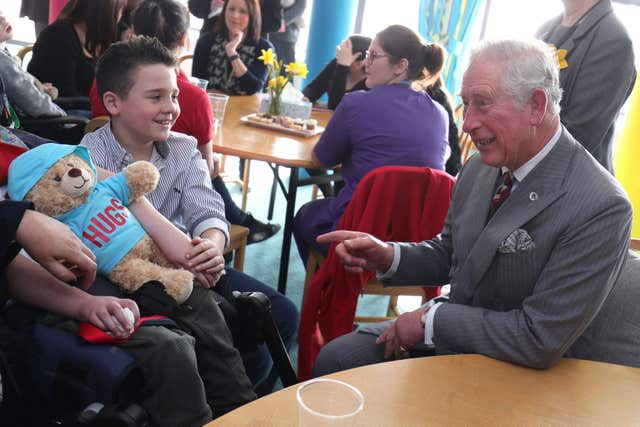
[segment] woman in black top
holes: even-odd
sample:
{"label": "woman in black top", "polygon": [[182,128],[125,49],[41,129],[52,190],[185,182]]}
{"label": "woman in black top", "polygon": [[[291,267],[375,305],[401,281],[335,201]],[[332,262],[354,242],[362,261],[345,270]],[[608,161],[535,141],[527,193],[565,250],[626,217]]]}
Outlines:
{"label": "woman in black top", "polygon": [[261,51],[273,47],[268,41],[260,36],[261,26],[261,13],[258,0],[227,0],[220,17],[215,23],[214,31],[205,33],[198,39],[194,52],[192,71],[193,76],[209,81],[209,88],[222,90],[233,95],[244,94],[250,95],[262,91],[267,80],[268,72],[266,65],[257,58],[262,55]]}
{"label": "woman in black top", "polygon": [[28,67],[28,71],[42,81],[50,82],[58,88],[60,96],[88,96],[94,76],[95,63],[100,54],[112,43],[116,41],[118,36],[117,25],[121,17],[126,1],[122,0],[72,0],[64,9],[56,21],[44,29],[37,39],[33,49],[33,55]]}
{"label": "woman in black top", "polygon": [[306,98],[313,102],[317,101],[326,91],[329,97],[328,104],[328,108],[332,110],[336,109],[345,93],[360,90],[368,90],[365,84],[365,53],[371,43],[371,39],[367,37],[358,35],[352,35],[341,43],[336,49],[336,56],[310,84],[304,88],[303,92]]}

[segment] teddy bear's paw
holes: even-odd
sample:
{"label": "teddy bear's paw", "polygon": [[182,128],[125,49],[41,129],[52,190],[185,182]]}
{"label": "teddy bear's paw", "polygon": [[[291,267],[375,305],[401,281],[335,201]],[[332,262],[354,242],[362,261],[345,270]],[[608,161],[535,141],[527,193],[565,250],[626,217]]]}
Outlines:
{"label": "teddy bear's paw", "polygon": [[147,194],[155,189],[159,179],[159,173],[156,167],[152,163],[144,161],[139,161],[133,163],[125,168],[123,171],[127,179],[128,184],[131,190],[131,200],[136,200],[141,196]]}
{"label": "teddy bear's paw", "polygon": [[187,300],[193,289],[193,274],[186,270],[169,270],[160,280],[165,286],[166,292],[180,304]]}

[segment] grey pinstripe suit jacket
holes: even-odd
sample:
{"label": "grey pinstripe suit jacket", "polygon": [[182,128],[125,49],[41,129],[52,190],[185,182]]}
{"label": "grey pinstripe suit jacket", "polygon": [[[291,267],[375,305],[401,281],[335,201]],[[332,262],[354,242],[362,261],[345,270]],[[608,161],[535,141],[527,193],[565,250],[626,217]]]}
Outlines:
{"label": "grey pinstripe suit jacket", "polygon": [[[628,245],[632,214],[631,206],[622,188],[564,128],[555,148],[526,176],[487,224],[486,217],[499,170],[481,163],[479,155],[471,158],[464,167],[457,182],[443,232],[433,240],[416,244],[402,244],[400,263],[396,274],[389,280],[389,284],[436,284],[451,283],[451,300],[438,308],[434,321],[434,341],[438,352],[480,353],[498,359],[538,368],[548,367],[562,357],[590,323],[609,294],[619,273]],[[511,253],[498,252],[499,245],[517,229],[526,230],[536,247]]]}

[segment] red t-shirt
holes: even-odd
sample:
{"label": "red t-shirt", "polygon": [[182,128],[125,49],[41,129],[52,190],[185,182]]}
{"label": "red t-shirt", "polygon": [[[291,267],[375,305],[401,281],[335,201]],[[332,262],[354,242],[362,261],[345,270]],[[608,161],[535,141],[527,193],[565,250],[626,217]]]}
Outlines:
{"label": "red t-shirt", "polygon": [[[196,138],[198,142],[198,146],[203,145],[212,140],[213,136],[213,113],[206,92],[191,83],[188,77],[184,71],[180,69],[177,79],[177,85],[180,92],[178,98],[178,102],[180,106],[181,112],[172,130],[192,136]],[[94,78],[90,93],[90,98],[92,117],[109,115],[98,95],[96,82]]]}

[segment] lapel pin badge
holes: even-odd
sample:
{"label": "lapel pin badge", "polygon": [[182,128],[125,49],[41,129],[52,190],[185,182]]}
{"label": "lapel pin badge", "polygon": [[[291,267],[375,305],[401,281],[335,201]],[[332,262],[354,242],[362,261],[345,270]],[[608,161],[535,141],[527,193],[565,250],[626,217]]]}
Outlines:
{"label": "lapel pin badge", "polygon": [[538,198],[538,194],[535,192],[530,192],[529,197],[530,201],[536,201]]}

